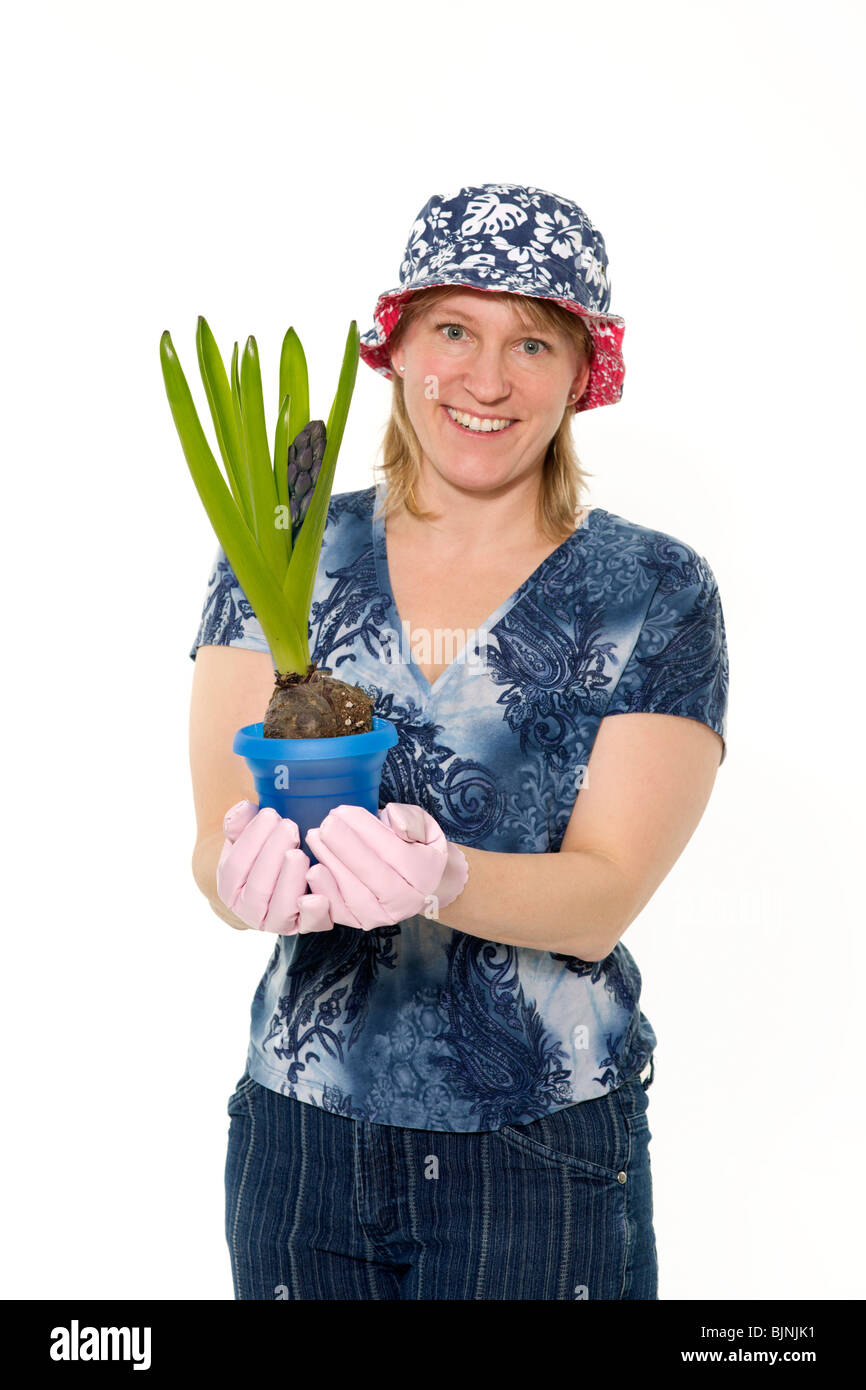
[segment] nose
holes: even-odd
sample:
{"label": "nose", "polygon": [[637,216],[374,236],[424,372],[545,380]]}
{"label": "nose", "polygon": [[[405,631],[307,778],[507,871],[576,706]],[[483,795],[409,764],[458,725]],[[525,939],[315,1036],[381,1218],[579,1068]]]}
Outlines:
{"label": "nose", "polygon": [[481,405],[489,406],[507,399],[510,394],[510,386],[507,370],[499,353],[491,348],[478,354],[470,369],[465,371],[463,381],[464,390]]}

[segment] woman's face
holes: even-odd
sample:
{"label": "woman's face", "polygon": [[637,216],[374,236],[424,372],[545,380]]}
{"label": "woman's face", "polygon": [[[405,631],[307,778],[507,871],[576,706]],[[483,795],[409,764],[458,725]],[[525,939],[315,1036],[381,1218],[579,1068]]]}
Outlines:
{"label": "woman's face", "polygon": [[[422,448],[422,469],[431,468],[444,479],[469,490],[491,491],[541,470],[549,444],[559,427],[566,407],[575,404],[587,387],[590,371],[570,336],[563,331],[535,333],[522,325],[516,306],[477,289],[460,289],[431,303],[410,326],[391,359],[402,380],[407,411]],[[507,428],[477,430],[478,421],[511,421]],[[476,430],[454,421],[451,411],[470,416]]]}

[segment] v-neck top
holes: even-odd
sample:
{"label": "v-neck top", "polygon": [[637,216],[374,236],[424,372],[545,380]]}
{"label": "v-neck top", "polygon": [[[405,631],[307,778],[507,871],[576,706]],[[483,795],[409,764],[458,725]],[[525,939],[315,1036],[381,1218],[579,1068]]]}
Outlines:
{"label": "v-neck top", "polygon": [[428,700],[437,693],[453,673],[457,674],[477,653],[476,640],[485,636],[509,611],[520,598],[527,587],[541,580],[546,566],[566,544],[570,544],[576,532],[541,561],[529,577],[482,622],[478,628],[469,630],[467,635],[472,641],[471,648],[468,641],[455,654],[455,658],[431,684],[414,655],[412,632],[404,628],[392,588],[387,549],[385,517],[379,504],[385,497],[381,489],[376,496],[377,503],[372,522],[372,532],[376,574],[380,591],[390,599],[392,606],[390,612],[391,626],[401,658],[411,669],[417,680],[422,697]]}
{"label": "v-neck top", "polygon": [[[311,657],[342,680],[360,685],[374,700],[374,714],[393,721],[399,735],[383,766],[379,803],[417,803],[437,820],[449,840],[487,851],[542,854],[559,852],[602,718],[630,712],[660,712],[698,719],[719,733],[725,760],[729,657],[718,585],[706,559],[687,543],[597,506],[474,633],[431,687],[400,624],[388,571],[381,486],[331,496],[308,625]],[[640,1007],[641,974],[622,940],[602,962],[482,940],[420,915],[366,933],[340,925],[326,933],[278,937],[252,1002],[247,1072],[264,1087],[353,1119],[412,1128],[469,1132],[522,1124],[617,1088],[646,1068],[657,1037]],[[205,643],[268,650],[262,630],[222,550],[218,547],[191,656]]]}

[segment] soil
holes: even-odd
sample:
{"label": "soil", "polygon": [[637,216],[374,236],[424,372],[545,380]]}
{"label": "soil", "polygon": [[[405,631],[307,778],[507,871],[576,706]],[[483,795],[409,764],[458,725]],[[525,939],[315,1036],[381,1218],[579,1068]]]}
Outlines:
{"label": "soil", "polygon": [[358,687],[333,678],[326,667],[317,670],[313,660],[304,675],[290,673],[277,675],[275,689],[263,721],[263,737],[268,738],[326,738],[372,731],[373,699]]}

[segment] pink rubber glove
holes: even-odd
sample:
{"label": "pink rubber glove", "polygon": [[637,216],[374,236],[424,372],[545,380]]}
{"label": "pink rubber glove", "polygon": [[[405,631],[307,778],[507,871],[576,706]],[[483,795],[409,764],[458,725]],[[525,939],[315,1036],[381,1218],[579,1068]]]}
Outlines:
{"label": "pink rubber glove", "polygon": [[270,808],[259,809],[254,803],[244,800],[230,809],[222,823],[226,838],[217,868],[217,892],[222,902],[249,927],[285,935],[333,929],[327,900],[307,892],[306,875],[311,860],[300,848],[298,824]]}
{"label": "pink rubber glove", "polygon": [[469,874],[468,860],[459,848],[447,840],[435,819],[416,805],[391,802],[376,815],[356,806],[341,805],[327,815],[319,828],[310,830],[305,839],[319,862],[308,870],[307,881],[312,895],[327,899],[332,922],[367,930],[394,924],[419,913],[434,918],[462,892]]}

